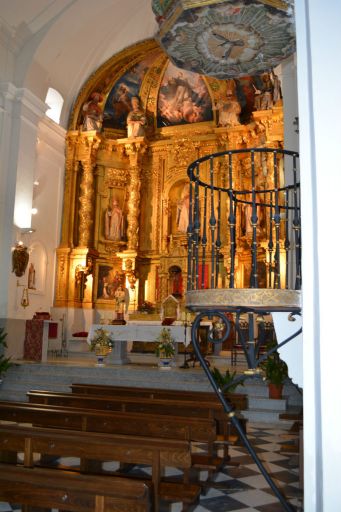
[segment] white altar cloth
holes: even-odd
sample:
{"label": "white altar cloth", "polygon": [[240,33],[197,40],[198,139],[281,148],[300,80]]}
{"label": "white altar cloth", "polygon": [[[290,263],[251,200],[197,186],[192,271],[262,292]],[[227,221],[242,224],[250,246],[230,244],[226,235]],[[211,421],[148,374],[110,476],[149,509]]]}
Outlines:
{"label": "white altar cloth", "polygon": [[149,322],[141,323],[130,322],[125,325],[109,325],[95,324],[91,325],[87,340],[89,345],[94,335],[96,330],[101,328],[112,334],[113,339],[116,341],[136,341],[151,342],[155,341],[163,328],[170,329],[171,334],[177,343],[185,343],[185,337],[186,339],[186,346],[190,344],[191,328],[187,327],[186,337],[185,334],[185,329],[183,325],[177,325],[163,326],[159,323],[157,324]]}
{"label": "white altar cloth", "polygon": [[109,333],[111,333],[115,343],[112,351],[107,358],[108,363],[115,364],[129,364],[130,361],[127,355],[127,341],[134,341],[153,342],[164,328],[170,329],[172,335],[176,343],[186,343],[187,347],[191,340],[191,328],[187,326],[186,337],[185,334],[185,327],[182,325],[177,325],[163,326],[159,323],[157,324],[148,322],[144,323],[131,323],[124,325],[111,325],[93,324],[90,328],[87,339],[89,345],[97,329],[103,329]]}

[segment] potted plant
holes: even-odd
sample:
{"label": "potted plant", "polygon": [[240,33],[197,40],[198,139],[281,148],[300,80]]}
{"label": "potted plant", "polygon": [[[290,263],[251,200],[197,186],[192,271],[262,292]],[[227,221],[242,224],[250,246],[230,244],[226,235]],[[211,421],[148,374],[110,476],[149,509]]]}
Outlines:
{"label": "potted plant", "polygon": [[95,333],[93,337],[90,342],[90,351],[94,351],[97,357],[97,366],[104,366],[104,358],[111,352],[114,345],[114,341],[110,333],[106,329],[100,328],[95,330]]}
{"label": "potted plant", "polygon": [[237,383],[229,384],[235,379],[236,375],[236,370],[231,374],[228,368],[225,372],[226,373],[222,373],[218,368],[214,367],[211,371],[211,373],[216,383],[220,389],[224,389],[224,392],[229,393],[234,392],[238,386],[244,386],[244,381],[238,381]]}
{"label": "potted plant", "polygon": [[171,368],[171,363],[174,357],[175,353],[175,340],[173,337],[169,328],[163,328],[158,336],[155,340],[157,344],[155,349],[155,353],[158,358],[159,356],[159,364],[160,368],[165,369]]}
{"label": "potted plant", "polygon": [[268,382],[269,392],[269,398],[274,399],[281,399],[282,397],[283,384],[288,376],[288,369],[287,365],[280,357],[277,351],[276,351],[267,358],[260,366],[265,372],[265,377]]}
{"label": "potted plant", "polygon": [[4,328],[0,327],[0,353],[1,351],[0,360],[0,384],[2,381],[2,377],[6,372],[13,364],[10,359],[12,359],[9,357],[5,357],[4,353],[3,352],[5,348],[7,348],[6,338],[7,334],[8,333],[4,332]]}

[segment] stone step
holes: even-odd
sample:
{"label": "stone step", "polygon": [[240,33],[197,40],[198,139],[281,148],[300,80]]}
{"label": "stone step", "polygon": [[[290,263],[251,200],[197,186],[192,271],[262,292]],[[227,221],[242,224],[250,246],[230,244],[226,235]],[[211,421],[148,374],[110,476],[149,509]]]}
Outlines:
{"label": "stone step", "polygon": [[284,427],[286,426],[290,426],[292,422],[288,422],[280,419],[279,415],[281,414],[281,411],[274,411],[267,409],[259,409],[249,410],[242,411],[243,417],[247,419],[251,422],[262,423],[271,423],[281,425]]}
{"label": "stone step", "polygon": [[281,399],[276,399],[262,398],[250,396],[248,398],[248,410],[268,410],[284,412],[287,408],[287,401],[285,398]]}
{"label": "stone step", "polygon": [[[31,389],[42,389],[69,392],[72,382],[95,383],[128,386],[145,386],[149,387],[205,391],[212,391],[211,386],[205,374],[198,366],[184,370],[180,368],[183,360],[178,358],[177,366],[168,372],[163,372],[158,369],[154,355],[148,358],[132,355],[133,364],[118,366],[110,365],[96,368],[93,354],[89,354],[94,365],[89,364],[89,357],[78,363],[72,358],[60,358],[56,361],[51,360],[45,364],[37,363],[17,364],[8,371],[0,388],[0,400],[26,401],[26,393]],[[295,406],[302,407],[302,397],[292,385],[286,385],[284,389],[286,394],[282,400],[268,400],[268,388],[266,383],[259,379],[247,380],[245,386],[239,386],[236,391],[248,394],[249,402],[249,411],[243,411],[244,415],[252,421],[270,423],[282,423],[283,420],[279,420],[279,413],[283,413],[286,409],[286,405],[292,407],[293,402]]]}

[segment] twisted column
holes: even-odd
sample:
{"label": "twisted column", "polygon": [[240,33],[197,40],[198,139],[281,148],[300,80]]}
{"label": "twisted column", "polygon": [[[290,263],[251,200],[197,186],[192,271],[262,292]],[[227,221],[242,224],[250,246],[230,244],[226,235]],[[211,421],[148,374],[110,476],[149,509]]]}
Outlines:
{"label": "twisted column", "polygon": [[126,153],[128,154],[130,162],[130,179],[128,189],[128,210],[127,219],[128,223],[127,232],[127,249],[131,251],[136,251],[138,247],[139,221],[140,205],[141,174],[141,158],[144,151],[144,146],[143,142],[139,143],[136,142],[125,145]]}

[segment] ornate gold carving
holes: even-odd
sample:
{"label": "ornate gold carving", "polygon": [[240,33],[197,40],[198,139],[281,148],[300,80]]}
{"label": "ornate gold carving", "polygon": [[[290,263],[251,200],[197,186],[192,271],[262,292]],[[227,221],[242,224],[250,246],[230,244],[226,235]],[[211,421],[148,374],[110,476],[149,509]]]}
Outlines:
{"label": "ornate gold carving", "polygon": [[269,311],[284,310],[296,310],[301,308],[301,292],[293,290],[279,289],[212,289],[208,290],[199,290],[187,292],[186,297],[186,303],[187,307],[195,309],[208,309],[234,307],[242,307],[261,308]]}
{"label": "ornate gold carving", "polygon": [[127,170],[124,169],[108,168],[107,167],[105,176],[104,185],[107,188],[119,187],[123,187],[127,184],[129,175]]}
{"label": "ornate gold carving", "polygon": [[128,245],[128,250],[136,250],[138,246],[138,234],[139,230],[138,217],[140,209],[140,189],[141,185],[139,169],[137,167],[133,167],[130,171],[129,197],[128,204],[128,227],[127,231]]}
{"label": "ornate gold carving", "polygon": [[80,186],[81,192],[79,199],[80,204],[79,215],[79,245],[85,247],[89,245],[91,238],[91,230],[93,222],[93,194],[94,196],[93,181],[94,182],[92,165],[88,163],[83,163],[82,166],[83,170],[83,174],[82,179]]}
{"label": "ornate gold carving", "polygon": [[[88,285],[84,290],[85,296],[81,304],[75,295],[75,272],[83,272],[85,252],[93,245],[99,252],[99,258],[96,264],[117,268],[117,254],[127,248],[135,251],[134,268],[141,275],[141,269],[145,265],[148,288],[157,282],[150,277],[150,265],[160,266],[159,284],[155,297],[159,300],[168,296],[169,265],[180,265],[185,277],[187,267],[186,250],[187,238],[171,232],[170,225],[173,220],[170,214],[177,200],[175,195],[169,203],[169,192],[176,183],[187,179],[187,166],[195,159],[221,150],[263,146],[280,147],[282,139],[283,118],[281,106],[272,110],[256,112],[251,123],[233,128],[217,128],[214,121],[189,125],[182,125],[157,128],[152,124],[156,120],[159,89],[168,58],[153,40],[133,46],[116,56],[99,69],[89,80],[80,93],[75,105],[66,139],[65,187],[62,236],[60,249],[68,252],[58,253],[56,289],[56,303],[81,307],[96,301],[98,268],[94,274],[94,286],[96,290],[92,290],[92,279],[88,279]],[[94,90],[100,90],[105,102],[110,88],[129,69],[150,54],[152,62],[142,81],[140,93],[148,119],[146,137],[127,139],[124,130],[107,128],[101,134],[89,131],[83,132],[75,129],[80,120],[79,114],[83,104]],[[104,216],[109,200],[115,189],[120,191],[121,207],[126,215],[126,227],[127,241],[113,242],[104,239]],[[236,160],[233,167],[233,179],[240,190],[250,180],[249,169],[242,167],[243,163]],[[208,88],[213,100],[225,92],[226,84],[216,79],[205,78]],[[226,161],[214,168],[219,183],[227,186]],[[242,253],[237,255],[241,263],[241,274],[248,264]],[[263,183],[268,183],[264,165],[261,169]],[[221,252],[227,265],[229,257],[223,247]],[[71,258],[68,254],[76,244],[84,247],[73,250]],[[223,245],[229,236],[229,232],[222,234]],[[221,215],[227,211],[224,204]],[[203,169],[207,176],[208,165]],[[268,166],[273,164],[270,159]]]}

